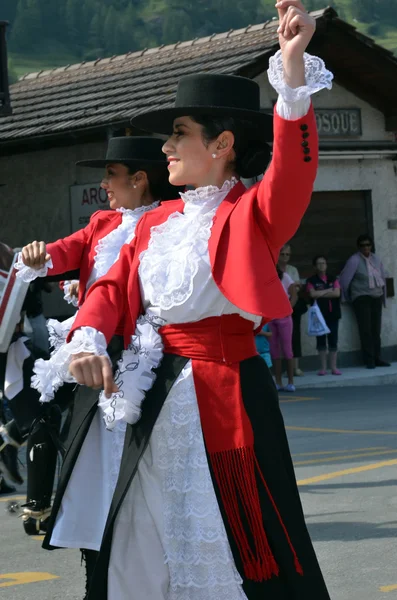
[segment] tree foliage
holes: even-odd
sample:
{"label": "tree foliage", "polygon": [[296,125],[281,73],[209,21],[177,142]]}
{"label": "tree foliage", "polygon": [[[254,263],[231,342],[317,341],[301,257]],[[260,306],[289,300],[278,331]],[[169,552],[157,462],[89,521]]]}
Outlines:
{"label": "tree foliage", "polygon": [[[262,22],[275,16],[274,0],[245,0],[241,2],[201,0],[1,0],[0,18],[10,21],[9,48],[12,53],[51,59],[51,52],[56,51],[80,60],[114,55],[156,45],[166,44],[229,30],[242,28],[248,25]],[[346,0],[338,6],[340,0],[304,0],[309,11],[321,8],[328,4],[336,7],[343,19],[347,5],[354,18],[375,27],[397,23],[397,0]]]}

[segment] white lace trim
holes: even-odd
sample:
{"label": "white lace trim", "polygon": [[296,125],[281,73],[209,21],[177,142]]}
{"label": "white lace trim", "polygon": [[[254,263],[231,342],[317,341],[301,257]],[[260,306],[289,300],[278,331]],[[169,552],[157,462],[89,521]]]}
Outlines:
{"label": "white lace trim", "polygon": [[158,367],[163,356],[163,346],[161,337],[158,332],[159,327],[166,322],[162,319],[148,313],[138,319],[135,333],[131,338],[131,342],[127,350],[123,351],[115,378],[115,382],[119,388],[119,392],[112,394],[110,398],[106,397],[103,391],[100,393],[98,406],[103,410],[105,424],[108,429],[112,430],[119,421],[123,420],[130,424],[136,423],[141,415],[141,405],[147,392],[152,386],[156,376],[153,370]]}
{"label": "white lace trim", "polygon": [[286,103],[293,103],[308,98],[313,94],[325,88],[332,89],[333,74],[326,69],[324,61],[320,58],[304,52],[305,75],[306,85],[294,89],[288,86],[284,80],[284,73],[282,55],[282,51],[278,50],[269,60],[268,78],[270,83]]}
{"label": "white lace trim", "polygon": [[37,359],[33,370],[35,374],[32,378],[31,383],[32,387],[40,392],[40,402],[48,402],[52,400],[56,391],[65,383],[76,383],[76,381],[69,372],[69,366],[73,355],[85,352],[101,356],[108,356],[106,349],[107,346],[105,337],[102,333],[91,327],[83,327],[75,331],[72,340],[68,343],[62,343],[52,354],[49,360]]}
{"label": "white lace trim", "polygon": [[221,188],[212,185],[208,186],[199,187],[193,190],[189,190],[184,193],[180,192],[180,195],[184,202],[202,202],[202,201],[212,197],[216,194],[225,192],[227,193],[237,184],[238,180],[234,177],[232,177],[231,180],[226,180],[223,184]]}
{"label": "white lace trim", "polygon": [[118,227],[100,240],[95,248],[95,254],[94,261],[96,279],[98,279],[107,273],[119,257],[120,251],[123,245],[131,242],[135,235],[135,229],[136,225],[143,214],[159,206],[159,202],[155,202],[150,205],[139,207],[133,210],[124,208],[115,209],[122,214],[122,221]]}
{"label": "white lace trim", "polygon": [[236,178],[225,182],[221,188],[210,186],[189,191],[182,195],[186,203],[184,213],[176,212],[171,214],[165,222],[151,228],[151,235],[147,250],[143,251],[140,255],[139,277],[149,305],[165,310],[182,305],[189,299],[193,292],[193,281],[199,270],[199,264],[202,259],[209,265],[208,243],[214,216],[220,204],[233,186],[237,183]]}
{"label": "white lace trim", "polygon": [[170,583],[169,600],[207,600],[212,597],[221,600],[247,600],[242,588],[242,580],[235,566],[212,483],[205,450],[191,366],[187,365],[170,392],[155,426],[151,443],[157,444],[155,453],[158,468],[163,472],[162,485],[164,523],[164,541],[165,559],[170,571]]}
{"label": "white lace trim", "polygon": [[52,258],[48,260],[43,267],[37,269],[29,267],[24,264],[22,260],[22,253],[19,251],[17,260],[14,266],[17,271],[16,278],[20,279],[26,283],[30,283],[39,277],[46,277],[48,270],[53,268]]}
{"label": "white lace trim", "polygon": [[70,294],[70,288],[72,284],[74,284],[78,283],[78,280],[66,280],[65,279],[63,288],[64,292],[64,299],[68,304],[72,304],[74,307],[78,307],[78,300],[75,296]]}

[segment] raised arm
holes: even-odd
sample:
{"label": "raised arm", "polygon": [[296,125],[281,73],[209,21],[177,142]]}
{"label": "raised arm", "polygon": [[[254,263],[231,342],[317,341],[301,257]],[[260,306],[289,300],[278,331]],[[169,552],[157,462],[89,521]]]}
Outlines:
{"label": "raised arm", "polygon": [[35,278],[56,275],[79,269],[84,251],[88,241],[95,226],[97,217],[102,211],[98,211],[92,215],[89,225],[64,238],[48,244],[43,241],[35,241],[23,247],[15,267],[18,271],[17,276],[21,278],[25,281],[33,281]]}
{"label": "raised arm", "polygon": [[272,160],[268,169],[258,187],[257,196],[258,219],[269,242],[274,248],[279,248],[293,237],[309,204],[318,167],[318,137],[314,111],[309,97],[324,87],[331,88],[332,74],[326,70],[322,60],[306,54],[305,50],[315,31],[315,20],[307,13],[299,0],[282,0],[276,4],[279,14],[279,34],[280,50],[269,61],[269,81],[279,94],[274,113],[274,139]]}

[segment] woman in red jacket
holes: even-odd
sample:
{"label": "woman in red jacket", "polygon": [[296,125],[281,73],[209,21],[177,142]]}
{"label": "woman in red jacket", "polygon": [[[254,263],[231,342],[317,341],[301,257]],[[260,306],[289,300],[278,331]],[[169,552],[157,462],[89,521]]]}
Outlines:
{"label": "woman in red jacket", "polygon": [[[136,225],[141,217],[158,206],[160,200],[176,196],[178,190],[168,182],[167,164],[162,151],[162,140],[152,137],[121,137],[109,139],[106,159],[87,160],[76,164],[93,168],[106,168],[106,173],[101,185],[106,191],[111,209],[95,212],[87,226],[68,237],[49,244],[35,242],[23,247],[18,265],[18,277],[31,281],[37,277],[79,270],[79,306],[83,304],[87,290],[100,277],[104,275],[117,259],[122,246],[133,239]],[[84,549],[88,580],[92,570],[103,532],[110,503],[117,478],[125,432],[125,424],[120,423],[112,434],[105,430],[100,412],[97,407],[98,393],[88,388],[80,388],[76,393],[67,451],[49,523],[46,527],[47,534],[44,544],[46,548],[64,547]],[[66,336],[75,318],[73,317],[62,324],[50,319],[50,331],[54,349],[50,361],[36,361],[33,383],[40,393],[42,402],[49,402],[64,380],[62,373],[67,371],[64,352]],[[114,367],[120,358],[122,350],[123,315],[108,346],[108,353]],[[33,507],[26,510],[25,519],[32,514],[37,517],[38,511]]]}
{"label": "woman in red jacket", "polygon": [[[280,247],[293,236],[310,201],[318,160],[316,124],[309,94],[331,85],[332,77],[320,60],[303,54],[314,32],[314,22],[298,0],[279,1],[281,50],[270,62],[269,79],[280,95],[275,109],[273,159],[261,182],[246,190],[238,178],[256,176],[265,170],[269,157],[270,117],[260,112],[258,84],[240,77],[206,74],[186,76],[179,81],[175,108],[156,110],[132,120],[136,126],[171,135],[163,148],[168,158],[171,183],[193,186],[180,200],[165,204],[140,220],[134,242],[124,248],[116,265],[92,287],[69,336],[70,370],[79,383],[103,388],[108,398],[106,420],[109,428],[120,418],[129,421],[121,469],[88,599],[93,600],[261,600],[330,600],[306,527],[275,387],[267,367],[256,352],[253,333],[266,321],[292,313],[275,268]],[[165,349],[156,378],[140,407],[132,380],[119,398],[106,355],[106,343],[121,315],[127,315],[124,331],[134,371],[147,361],[147,373],[153,365],[151,351],[141,352],[140,329],[152,325]]]}

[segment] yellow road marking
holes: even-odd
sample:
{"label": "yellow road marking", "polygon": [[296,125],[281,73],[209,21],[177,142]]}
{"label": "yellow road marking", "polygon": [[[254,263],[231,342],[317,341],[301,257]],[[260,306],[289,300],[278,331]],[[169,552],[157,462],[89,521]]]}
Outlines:
{"label": "yellow road marking", "polygon": [[368,447],[364,448],[358,448],[339,450],[311,452],[307,453],[296,453],[292,454],[293,457],[298,456],[313,456],[329,454],[333,454],[351,452],[357,452],[373,450],[385,450],[390,449],[387,447]]}
{"label": "yellow road marking", "polygon": [[50,580],[55,579],[60,577],[58,576],[44,572],[20,572],[18,573],[9,573],[0,575],[0,579],[10,580],[0,584],[0,588],[3,587],[8,587],[18,585]]}
{"label": "yellow road marking", "polygon": [[14,496],[16,495],[11,495],[6,497],[0,498],[0,502],[7,502],[13,500],[25,500],[26,498],[26,496],[20,495]]}
{"label": "yellow road marking", "polygon": [[371,464],[359,467],[347,469],[339,471],[321,475],[297,481],[298,485],[302,486],[311,484],[332,479],[347,475],[358,473],[366,471],[373,470],[389,466],[393,466],[397,465],[397,459],[392,459],[394,460],[385,461]]}
{"label": "yellow road marking", "polygon": [[382,451],[367,453],[344,455],[335,456],[330,458],[317,459],[313,459],[302,461],[294,461],[294,465],[300,465],[320,463],[330,462],[334,462],[336,460],[344,460],[364,457],[384,455],[384,454],[397,453],[397,449],[392,450]]}
{"label": "yellow road marking", "polygon": [[31,539],[35,540],[40,541],[44,540],[45,536],[46,535],[33,535],[35,536],[31,536],[30,535]]}
{"label": "yellow road marking", "polygon": [[381,591],[386,593],[389,592],[397,590],[397,585],[390,585],[388,586],[383,586],[379,588],[380,590]]}
{"label": "yellow road marking", "polygon": [[318,428],[302,427],[290,426],[286,426],[286,430],[299,431],[317,432],[328,433],[343,433],[354,434],[377,435],[397,435],[397,431],[387,431],[365,430],[352,430],[338,429]]}

